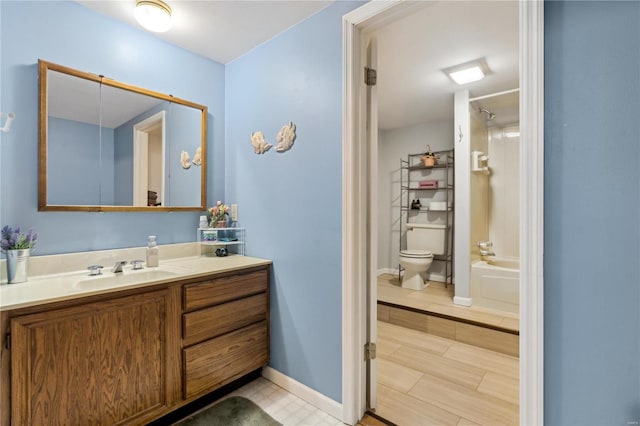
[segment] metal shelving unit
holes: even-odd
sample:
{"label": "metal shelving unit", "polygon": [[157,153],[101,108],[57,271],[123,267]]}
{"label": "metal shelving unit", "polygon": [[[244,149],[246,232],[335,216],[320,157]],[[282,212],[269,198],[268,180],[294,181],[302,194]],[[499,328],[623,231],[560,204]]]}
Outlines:
{"label": "metal shelving unit", "polygon": [[[437,163],[433,166],[424,166],[421,161],[422,154],[409,154],[406,160],[400,158],[400,228],[399,237],[401,250],[406,249],[406,225],[411,215],[423,214],[432,215],[443,215],[443,219],[437,222],[446,226],[445,255],[434,255],[434,260],[445,262],[445,287],[453,283],[453,275],[454,207],[453,203],[455,192],[454,150],[446,150],[433,152],[439,157]],[[434,210],[427,207],[422,207],[418,209],[412,208],[412,199],[421,199],[420,194],[433,197],[437,194],[443,194],[440,201],[444,201],[445,210]],[[428,188],[420,187],[416,177],[419,172],[423,178],[427,176],[438,181],[438,188]],[[402,268],[399,264],[398,269],[400,275]],[[440,182],[444,183],[440,187]]]}

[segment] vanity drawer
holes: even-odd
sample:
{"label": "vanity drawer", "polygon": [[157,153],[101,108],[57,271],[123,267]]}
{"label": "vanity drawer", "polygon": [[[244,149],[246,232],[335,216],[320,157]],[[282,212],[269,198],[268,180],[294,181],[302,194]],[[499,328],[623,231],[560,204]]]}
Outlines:
{"label": "vanity drawer", "polygon": [[250,297],[183,314],[183,332],[184,346],[188,346],[206,339],[221,335],[267,318],[268,301],[266,292]]}
{"label": "vanity drawer", "polygon": [[268,281],[268,267],[262,270],[249,273],[219,278],[192,284],[184,285],[183,310],[190,310],[221,303],[240,298],[253,294],[267,291]]}
{"label": "vanity drawer", "polygon": [[191,347],[183,350],[183,363],[185,381],[183,391],[185,399],[215,389],[267,364],[269,359],[268,352],[268,330],[266,320],[261,322]]}

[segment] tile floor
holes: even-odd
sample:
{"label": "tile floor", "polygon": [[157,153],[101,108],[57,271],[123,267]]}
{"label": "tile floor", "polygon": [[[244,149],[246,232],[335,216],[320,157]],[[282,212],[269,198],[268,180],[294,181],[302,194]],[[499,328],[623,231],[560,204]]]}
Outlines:
{"label": "tile floor", "polygon": [[233,392],[227,395],[215,403],[232,396],[242,396],[252,401],[276,420],[286,426],[343,426],[342,422],[303,400],[297,397],[266,379],[261,377]]}

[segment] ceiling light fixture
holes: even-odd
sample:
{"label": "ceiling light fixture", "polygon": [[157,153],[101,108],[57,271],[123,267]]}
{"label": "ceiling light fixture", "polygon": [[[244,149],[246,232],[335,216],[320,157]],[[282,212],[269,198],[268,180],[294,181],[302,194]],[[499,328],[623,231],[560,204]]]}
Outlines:
{"label": "ceiling light fixture", "polygon": [[459,85],[462,85],[481,80],[490,73],[488,67],[484,58],[472,61],[444,69],[443,72],[452,80]]}
{"label": "ceiling light fixture", "polygon": [[449,75],[457,84],[462,85],[473,82],[478,81],[484,78],[484,73],[479,66],[472,66],[474,67],[464,69],[450,73]]}
{"label": "ceiling light fixture", "polygon": [[134,13],[136,20],[146,29],[153,32],[166,32],[172,27],[171,8],[165,3],[159,0],[138,0],[136,3],[136,7]]}

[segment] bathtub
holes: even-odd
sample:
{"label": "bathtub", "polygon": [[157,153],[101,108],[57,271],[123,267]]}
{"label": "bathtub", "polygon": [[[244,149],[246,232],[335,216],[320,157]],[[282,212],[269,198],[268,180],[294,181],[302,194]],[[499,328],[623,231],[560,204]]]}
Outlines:
{"label": "bathtub", "polygon": [[472,305],[514,313],[519,313],[519,260],[508,258],[493,258],[486,261],[485,260],[477,261],[471,265],[471,281],[470,290],[472,301]]}

